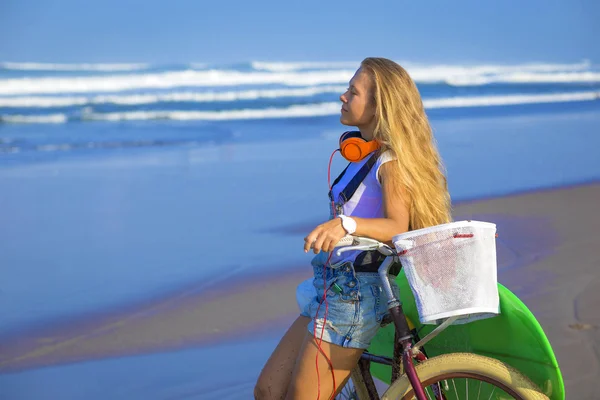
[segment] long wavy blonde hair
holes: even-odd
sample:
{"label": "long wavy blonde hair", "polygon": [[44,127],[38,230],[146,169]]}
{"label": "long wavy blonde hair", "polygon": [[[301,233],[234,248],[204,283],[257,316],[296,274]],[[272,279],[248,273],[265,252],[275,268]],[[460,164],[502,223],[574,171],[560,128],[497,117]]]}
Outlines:
{"label": "long wavy blonde hair", "polygon": [[373,88],[372,93],[376,108],[374,138],[380,142],[383,151],[390,150],[395,156],[397,161],[391,175],[395,188],[402,191],[410,211],[409,222],[409,229],[413,230],[440,224],[451,221],[451,205],[444,168],[436,144],[418,89],[408,73],[399,64],[384,58],[367,58],[361,62],[361,69],[372,77]]}

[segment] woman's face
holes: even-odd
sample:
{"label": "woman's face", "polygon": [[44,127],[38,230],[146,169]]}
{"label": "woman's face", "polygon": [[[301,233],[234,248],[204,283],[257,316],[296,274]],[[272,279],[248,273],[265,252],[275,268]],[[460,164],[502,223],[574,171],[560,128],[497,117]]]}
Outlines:
{"label": "woman's face", "polygon": [[340,96],[342,103],[340,122],[345,125],[358,127],[359,129],[368,127],[374,121],[375,109],[374,102],[372,98],[372,83],[368,74],[359,68],[351,80],[347,91]]}

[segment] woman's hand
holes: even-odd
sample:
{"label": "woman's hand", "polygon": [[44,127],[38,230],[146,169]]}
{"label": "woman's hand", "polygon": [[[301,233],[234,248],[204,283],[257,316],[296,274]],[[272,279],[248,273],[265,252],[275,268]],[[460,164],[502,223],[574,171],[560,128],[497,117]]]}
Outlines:
{"label": "woman's hand", "polygon": [[346,232],[342,226],[342,222],[340,218],[335,218],[316,227],[305,239],[304,251],[307,252],[312,248],[314,253],[317,254],[321,251],[327,252],[332,251],[339,240],[346,236]]}

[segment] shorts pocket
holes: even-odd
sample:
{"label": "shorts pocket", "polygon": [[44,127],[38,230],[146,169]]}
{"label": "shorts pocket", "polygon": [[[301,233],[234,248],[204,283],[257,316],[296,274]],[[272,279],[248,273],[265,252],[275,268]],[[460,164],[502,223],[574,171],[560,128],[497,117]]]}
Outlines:
{"label": "shorts pocket", "polygon": [[352,275],[341,275],[337,282],[337,286],[341,301],[348,303],[352,303],[357,302],[361,300],[360,288],[359,283],[357,278]]}
{"label": "shorts pocket", "polygon": [[316,290],[317,294],[317,302],[321,302],[323,300],[325,287],[328,287],[327,294],[327,298],[330,299],[336,298],[338,294],[336,290],[334,290],[334,284],[336,284],[340,277],[334,277],[325,281],[321,278],[314,278],[313,284]]}

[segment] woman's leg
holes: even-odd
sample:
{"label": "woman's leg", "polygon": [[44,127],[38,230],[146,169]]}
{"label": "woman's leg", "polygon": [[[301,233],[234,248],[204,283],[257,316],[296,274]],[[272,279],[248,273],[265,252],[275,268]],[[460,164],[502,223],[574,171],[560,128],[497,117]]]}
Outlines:
{"label": "woman's leg", "polygon": [[255,399],[259,400],[284,399],[289,385],[297,358],[307,332],[307,326],[311,319],[304,316],[299,316],[293,323],[283,337],[265,365],[257,381],[254,392]]}
{"label": "woman's leg", "polygon": [[[317,342],[311,333],[306,332],[303,344],[294,369],[286,399],[291,400],[298,400],[303,399],[314,400],[318,397],[322,400],[329,400],[333,393],[342,388],[359,359],[364,349],[346,348],[322,341],[321,346],[322,353],[318,348]],[[335,382],[334,386],[330,367],[323,353],[331,362],[334,370]],[[319,369],[317,376],[316,358],[319,353],[318,362]]]}

